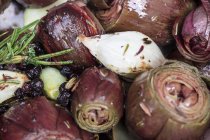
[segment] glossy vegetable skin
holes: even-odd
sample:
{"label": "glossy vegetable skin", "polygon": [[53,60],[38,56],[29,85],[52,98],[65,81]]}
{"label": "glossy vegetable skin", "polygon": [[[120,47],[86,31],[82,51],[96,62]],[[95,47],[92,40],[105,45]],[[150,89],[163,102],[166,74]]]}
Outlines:
{"label": "glossy vegetable skin", "polygon": [[57,107],[51,103],[44,97],[38,97],[36,98],[27,100],[27,101],[15,105],[6,112],[0,119],[0,135],[3,140],[31,140],[40,139],[38,140],[55,139],[63,139],[74,140],[78,139],[85,140],[94,140],[94,136],[91,134],[82,130],[75,124],[73,120],[70,116],[64,109]]}
{"label": "glossy vegetable skin", "polygon": [[[202,5],[195,9],[190,12],[186,17],[182,17],[177,20],[174,26],[173,33],[174,37],[176,40],[177,45],[178,49],[183,56],[187,59],[196,62],[201,63],[205,63],[209,61],[210,59],[210,52],[209,48],[210,44],[210,23],[209,14]],[[209,4],[209,8],[210,6],[210,2],[206,2]]]}
{"label": "glossy vegetable skin", "polygon": [[94,58],[84,46],[76,40],[77,36],[81,34],[85,34],[86,36],[90,36],[98,34],[101,34],[103,30],[99,23],[98,22],[89,10],[82,2],[67,2],[49,11],[49,12],[46,16],[42,18],[42,22],[39,25],[38,32],[37,36],[39,37],[39,41],[42,43],[46,51],[49,53],[60,51],[66,49],[73,48],[74,50],[68,55],[63,55],[62,57],[58,57],[52,60],[55,60],[53,61],[68,60],[72,60],[73,62],[74,63],[70,66],[76,69],[81,69],[95,65],[96,65],[96,62]]}
{"label": "glossy vegetable skin", "polygon": [[201,79],[199,74],[196,68],[184,63],[178,62],[169,62],[163,66],[150,71],[143,74],[137,77],[131,87],[127,96],[126,107],[126,124],[130,131],[136,135],[145,139],[166,140],[200,140],[202,136],[207,128],[210,120],[209,107],[210,106],[209,101],[209,91],[204,83]]}
{"label": "glossy vegetable skin", "polygon": [[77,123],[81,128],[91,132],[98,133],[106,132],[118,123],[123,114],[123,93],[120,80],[116,74],[104,68],[99,68],[94,67],[85,70],[82,74],[79,80],[73,88],[73,95],[71,105],[71,109],[73,116]]}
{"label": "glossy vegetable skin", "polygon": [[35,8],[40,7],[44,7],[49,5],[56,1],[57,0],[17,0],[17,2],[18,2],[24,6],[27,7],[37,7]]}
{"label": "glossy vegetable skin", "polygon": [[[158,44],[158,46],[167,46],[173,42],[172,30],[173,24],[176,18],[184,15],[190,11],[194,6],[193,0],[189,0],[185,1],[181,0],[142,0],[138,1],[132,0],[113,0],[107,2],[108,9],[100,9],[96,12],[96,16],[98,17],[102,24],[105,30],[108,32],[131,31],[138,31],[148,36]],[[104,0],[99,1],[102,3]],[[97,5],[99,3],[99,2],[95,4]],[[92,2],[95,3],[95,1]]]}

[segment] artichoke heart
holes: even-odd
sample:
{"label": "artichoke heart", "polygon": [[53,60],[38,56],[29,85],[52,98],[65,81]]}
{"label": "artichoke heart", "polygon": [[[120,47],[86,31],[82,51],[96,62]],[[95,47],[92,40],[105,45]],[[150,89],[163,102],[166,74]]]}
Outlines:
{"label": "artichoke heart", "polygon": [[81,128],[90,132],[99,133],[105,132],[109,130],[118,123],[122,116],[123,110],[123,93],[121,87],[121,83],[116,74],[108,70],[103,68],[99,69],[95,67],[86,69],[73,89],[75,90],[73,94],[71,109],[73,116],[77,123]]}
{"label": "artichoke heart", "polygon": [[209,112],[209,91],[204,83],[200,77],[198,70],[196,68],[182,62],[174,61],[169,61],[164,65],[160,67],[156,68],[137,77],[129,90],[127,98],[126,107],[126,122],[128,129],[132,130],[135,134],[146,139],[167,140],[199,140],[205,131],[208,126],[208,123],[210,119]]}

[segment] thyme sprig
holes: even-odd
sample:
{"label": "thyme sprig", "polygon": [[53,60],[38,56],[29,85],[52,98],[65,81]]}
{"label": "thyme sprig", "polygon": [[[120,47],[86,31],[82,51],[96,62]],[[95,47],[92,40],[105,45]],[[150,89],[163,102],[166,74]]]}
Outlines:
{"label": "thyme sprig", "polygon": [[[25,63],[37,65],[63,65],[72,64],[73,62],[69,60],[70,61],[50,62],[42,60],[44,59],[48,59],[54,57],[60,56],[71,52],[74,49],[69,49],[53,53],[49,54],[39,55],[41,56],[36,56],[35,51],[31,45],[31,43],[33,40],[35,36],[35,28],[31,31],[29,31],[30,28],[36,26],[40,21],[41,20],[37,20],[28,25],[23,27],[24,28],[15,28],[12,33],[12,34],[7,37],[2,41],[0,43],[0,64],[10,64]],[[1,36],[2,36],[8,33],[3,33]]]}

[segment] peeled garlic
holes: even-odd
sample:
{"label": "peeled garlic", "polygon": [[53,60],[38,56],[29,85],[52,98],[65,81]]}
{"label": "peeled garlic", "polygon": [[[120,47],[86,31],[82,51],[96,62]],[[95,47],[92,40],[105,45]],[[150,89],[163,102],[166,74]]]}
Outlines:
{"label": "peeled garlic", "polygon": [[40,75],[40,79],[43,81],[44,85],[44,90],[47,97],[53,100],[57,100],[57,98],[59,95],[59,88],[62,83],[66,82],[67,78],[62,75],[58,69],[51,67],[47,67],[43,69],[42,70],[42,71]]}
{"label": "peeled garlic", "polygon": [[20,74],[22,73],[15,72],[4,70],[0,70],[0,103],[1,103],[13,97],[15,92],[17,89],[22,87],[24,83],[28,81],[29,80],[25,74]]}
{"label": "peeled garlic", "polygon": [[133,31],[127,31],[125,32],[119,32],[111,34],[106,34],[89,37],[83,36],[85,35],[80,35],[77,39],[81,42],[89,49],[90,53],[98,59],[104,66],[113,71],[125,77],[130,78],[135,78],[136,75],[142,72],[159,66],[165,62],[165,59],[162,53],[159,48],[152,39],[145,35],[139,32]]}

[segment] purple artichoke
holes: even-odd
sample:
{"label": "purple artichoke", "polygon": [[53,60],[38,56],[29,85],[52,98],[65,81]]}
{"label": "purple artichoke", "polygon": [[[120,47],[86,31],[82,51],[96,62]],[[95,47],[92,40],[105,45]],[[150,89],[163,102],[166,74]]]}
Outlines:
{"label": "purple artichoke", "polygon": [[90,132],[98,133],[105,132],[109,130],[118,123],[123,113],[123,94],[121,86],[121,82],[116,74],[108,70],[103,68],[99,69],[95,67],[84,70],[77,84],[76,85],[75,90],[73,94],[71,109],[74,118],[80,127]]}
{"label": "purple artichoke", "polygon": [[177,17],[186,15],[195,5],[193,0],[184,0],[186,1],[180,0],[90,0],[91,3],[97,8],[96,15],[99,20],[107,33],[108,32],[133,31],[138,31],[150,37],[156,43],[160,46],[165,47],[173,42],[173,37],[171,33],[173,27],[173,23]]}
{"label": "purple artichoke", "polygon": [[36,97],[38,98],[31,99],[16,105],[9,109],[0,119],[0,138],[3,140],[44,140],[48,139],[71,140],[94,140],[94,136],[91,134],[80,129],[75,123],[69,114],[63,109],[52,104],[44,97]]}
{"label": "purple artichoke", "polygon": [[145,139],[164,140],[200,140],[205,131],[208,127],[210,119],[210,115],[209,111],[210,101],[209,91],[206,86],[204,82],[201,80],[199,72],[196,68],[184,63],[177,61],[173,62],[168,62],[164,65],[142,74],[137,77],[133,83],[130,88],[127,96],[126,107],[126,123],[129,130],[138,136]]}
{"label": "purple artichoke", "polygon": [[204,63],[208,62],[210,59],[210,15],[209,17],[210,11],[209,12],[210,6],[210,2],[204,0],[203,2],[203,6],[200,6],[192,11],[187,16],[183,22],[183,18],[179,18],[175,24],[173,33],[174,37],[176,40],[178,49],[183,56],[187,59],[191,60],[192,61]]}

